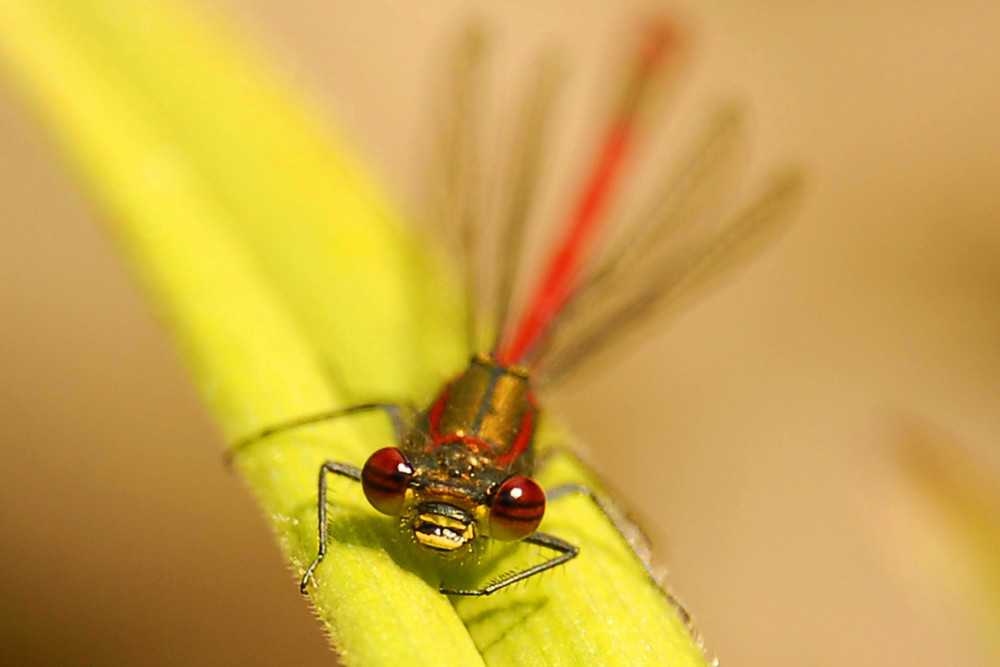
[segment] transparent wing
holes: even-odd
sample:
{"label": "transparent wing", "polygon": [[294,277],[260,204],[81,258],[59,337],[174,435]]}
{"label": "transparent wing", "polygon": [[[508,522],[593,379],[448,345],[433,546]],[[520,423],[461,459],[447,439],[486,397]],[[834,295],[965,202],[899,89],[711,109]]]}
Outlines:
{"label": "transparent wing", "polygon": [[441,236],[446,249],[458,259],[465,288],[466,334],[470,353],[475,350],[477,338],[477,305],[481,290],[477,265],[483,214],[483,194],[481,190],[481,124],[485,103],[485,65],[487,46],[486,32],[474,24],[465,30],[449,54],[444,73],[438,82],[432,110],[431,137],[425,162],[428,166],[427,191],[421,194],[430,200],[425,206],[431,227]]}
{"label": "transparent wing", "polygon": [[640,24],[641,30],[625,63],[623,75],[619,78],[619,90],[608,98],[613,101],[590,166],[559,234],[528,298],[522,306],[516,325],[504,330],[493,354],[500,364],[522,364],[534,369],[539,346],[569,300],[586,272],[595,243],[605,230],[609,203],[613,201],[621,184],[624,170],[642,134],[645,119],[660,96],[651,94],[672,82],[683,54],[683,40],[675,25],[665,21],[651,21]]}
{"label": "transparent wing", "polygon": [[[551,116],[555,100],[564,80],[564,71],[555,52],[544,52],[533,69],[535,74],[520,102],[510,148],[505,182],[502,193],[497,199],[503,212],[499,222],[500,233],[498,241],[498,278],[496,290],[496,332],[503,332],[511,310],[521,268],[526,228],[536,202],[549,141]],[[500,340],[496,340],[493,345],[495,349]]]}
{"label": "transparent wing", "polygon": [[657,267],[670,259],[664,255],[681,247],[686,234],[690,236],[723,204],[742,164],[738,158],[744,157],[745,147],[743,124],[737,110],[726,108],[716,114],[704,135],[675,172],[671,171],[659,181],[667,185],[641,207],[638,214],[609,247],[600,262],[583,279],[540,342],[535,359],[543,366],[547,356],[557,352],[555,342],[567,328],[584,326],[600,314],[599,305],[621,300],[625,292],[642,282],[642,276],[655,271]]}
{"label": "transparent wing", "polygon": [[459,262],[465,291],[466,333],[469,353],[480,352],[493,342],[481,334],[486,313],[497,330],[508,317],[521,265],[525,233],[537,199],[547,152],[551,112],[565,75],[559,54],[547,50],[534,60],[531,77],[514,103],[509,126],[496,122],[487,99],[492,87],[487,74],[488,39],[484,29],[475,25],[467,28],[450,52],[434,98],[429,141],[424,158],[425,187],[421,195],[430,228],[441,237],[446,250]]}
{"label": "transparent wing", "polygon": [[573,313],[552,333],[539,364],[544,382],[552,384],[576,370],[614,339],[657,316],[663,317],[696,290],[730,270],[765,245],[782,227],[801,192],[802,178],[796,170],[775,177],[763,193],[740,213],[711,231],[657,251],[657,245],[640,251],[645,257],[630,266],[617,258],[610,259],[608,267],[619,266],[623,268],[604,270],[617,272],[623,279],[614,282],[604,277],[594,288],[581,290],[581,297],[573,303]]}
{"label": "transparent wing", "polygon": [[745,139],[742,119],[735,109],[724,109],[716,115],[702,140],[690,154],[676,176],[664,180],[669,185],[644,207],[634,223],[625,225],[626,232],[610,247],[597,267],[584,281],[576,292],[573,298],[586,299],[600,299],[602,293],[613,291],[625,274],[656,260],[658,251],[680,243],[685,233],[720,209],[745,165]]}

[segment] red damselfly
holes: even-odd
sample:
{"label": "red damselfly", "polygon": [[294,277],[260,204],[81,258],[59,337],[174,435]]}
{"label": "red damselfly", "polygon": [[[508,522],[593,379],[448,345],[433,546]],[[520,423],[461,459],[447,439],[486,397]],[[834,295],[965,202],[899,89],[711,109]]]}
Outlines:
{"label": "red damselfly", "polygon": [[533,478],[536,463],[533,442],[541,413],[535,393],[578,367],[616,335],[669,306],[746,253],[742,252],[772,229],[798,183],[793,175],[780,177],[740,213],[706,228],[702,223],[714,213],[713,199],[732,175],[732,163],[740,127],[738,113],[722,111],[675,176],[663,180],[671,185],[648,202],[627,234],[610,243],[600,259],[593,257],[595,243],[609,219],[609,204],[619,192],[624,170],[640,137],[656,82],[670,78],[682,50],[677,30],[666,21],[644,24],[642,37],[626,71],[589,172],[547,264],[516,318],[509,318],[526,223],[535,193],[540,149],[547,124],[551,85],[538,85],[528,94],[516,142],[512,187],[502,215],[493,343],[480,350],[477,277],[480,272],[473,252],[480,222],[473,212],[478,168],[473,129],[480,38],[471,34],[454,63],[450,103],[460,112],[440,128],[446,209],[466,247],[464,272],[468,287],[468,340],[473,355],[466,369],[445,385],[424,410],[393,403],[369,403],[304,417],[268,428],[241,442],[236,449],[272,435],[319,422],[372,411],[385,413],[394,427],[397,443],[374,452],[362,467],[331,460],[321,466],[318,485],[318,553],[301,578],[303,594],[327,553],[327,480],[331,474],[359,482],[366,498],[377,511],[395,517],[419,547],[451,558],[467,552],[476,540],[522,541],[547,549],[551,556],[535,565],[509,573],[479,588],[440,588],[449,595],[487,595],[572,560],[580,552],[577,546],[557,536],[538,531],[547,503],[576,493],[592,500],[624,535],[631,534],[609,502],[582,485],[570,484],[544,491]]}

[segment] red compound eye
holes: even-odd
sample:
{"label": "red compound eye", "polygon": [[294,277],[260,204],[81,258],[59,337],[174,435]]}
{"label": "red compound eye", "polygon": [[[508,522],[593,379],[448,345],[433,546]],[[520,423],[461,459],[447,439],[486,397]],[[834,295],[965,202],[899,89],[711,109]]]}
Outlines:
{"label": "red compound eye", "polygon": [[524,539],[534,533],[544,515],[546,501],[544,492],[536,482],[526,476],[516,476],[506,480],[499,488],[491,504],[489,525],[491,537],[498,540],[511,541]]}
{"label": "red compound eye", "polygon": [[380,512],[390,515],[397,515],[401,513],[406,490],[413,472],[412,468],[400,450],[390,447],[378,450],[369,457],[362,470],[361,479],[363,492],[372,506]]}

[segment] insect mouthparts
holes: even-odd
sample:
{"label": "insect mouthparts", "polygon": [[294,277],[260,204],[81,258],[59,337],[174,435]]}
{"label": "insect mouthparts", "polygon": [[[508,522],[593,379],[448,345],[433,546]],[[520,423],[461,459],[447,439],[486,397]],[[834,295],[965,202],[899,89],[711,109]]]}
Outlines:
{"label": "insect mouthparts", "polygon": [[458,507],[445,503],[426,503],[419,506],[412,525],[415,538],[422,546],[439,551],[455,551],[470,542],[475,536],[475,524],[472,515]]}

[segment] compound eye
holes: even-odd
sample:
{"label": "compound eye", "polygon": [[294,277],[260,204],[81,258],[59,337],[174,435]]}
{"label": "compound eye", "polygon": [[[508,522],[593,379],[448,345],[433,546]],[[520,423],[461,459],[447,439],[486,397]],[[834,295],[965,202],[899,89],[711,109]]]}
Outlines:
{"label": "compound eye", "polygon": [[370,504],[379,512],[390,515],[397,515],[401,513],[406,491],[414,470],[398,448],[389,447],[378,450],[369,457],[362,470],[361,479],[363,492]]}
{"label": "compound eye", "polygon": [[495,539],[506,541],[514,541],[524,539],[535,532],[544,515],[546,501],[544,492],[536,482],[526,476],[516,476],[508,479],[501,484],[490,506],[490,536]]}

